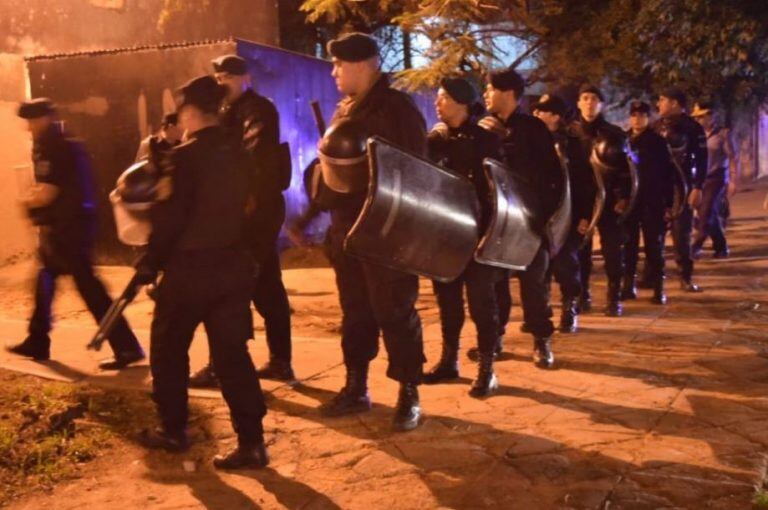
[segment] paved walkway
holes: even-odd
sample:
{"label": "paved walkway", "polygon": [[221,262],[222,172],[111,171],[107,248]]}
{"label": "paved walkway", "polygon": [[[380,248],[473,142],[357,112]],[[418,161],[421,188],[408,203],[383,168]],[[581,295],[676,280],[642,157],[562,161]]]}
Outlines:
{"label": "paved walkway", "polygon": [[[290,386],[264,381],[271,409],[265,423],[273,463],[264,472],[217,474],[203,460],[211,454],[211,445],[199,447],[183,459],[200,461],[196,473],[184,472],[179,457],[145,452],[131,444],[123,445],[90,476],[15,505],[19,508],[79,509],[88,504],[100,508],[244,508],[359,509],[484,508],[525,509],[574,508],[629,509],[690,508],[747,509],[756,487],[762,486],[768,463],[768,221],[761,205],[767,186],[740,193],[733,200],[734,219],[729,227],[732,258],[713,261],[709,252],[697,266],[697,279],[706,292],[687,296],[678,291],[672,262],[668,307],[652,306],[648,290],[626,305],[626,317],[610,319],[596,313],[584,316],[580,334],[556,336],[555,348],[560,369],[550,372],[536,369],[529,360],[531,342],[514,321],[509,330],[505,359],[496,366],[503,387],[498,395],[483,401],[466,396],[475,369],[462,353],[461,382],[422,388],[422,403],[428,418],[420,429],[408,434],[391,433],[390,422],[397,386],[385,378],[384,350],[371,369],[372,413],[339,419],[322,419],[315,408],[341,386],[343,379],[338,337],[339,314],[332,273],[329,269],[291,270],[284,273],[294,311],[295,367],[302,384]],[[35,363],[0,353],[0,366],[46,377],[128,387],[148,387],[148,367],[138,367],[113,376],[97,372],[98,355],[83,350],[95,329],[67,281],[57,304],[59,323],[54,333],[53,362]],[[8,343],[22,338],[30,299],[21,291],[30,278],[31,264],[0,270],[0,334]],[[423,281],[420,307],[430,365],[440,353],[437,312],[429,284]],[[226,409],[215,392],[198,392],[215,414],[210,429],[222,448],[233,441]],[[144,297],[129,309],[128,317],[144,344],[147,340],[152,304]],[[126,269],[112,268],[102,271],[115,293],[130,277]],[[192,347],[192,369],[203,365],[208,352],[202,334]],[[267,357],[262,331],[250,349],[258,363]],[[473,345],[474,330],[469,320],[462,338],[463,350]],[[603,305],[604,278],[597,278],[595,292],[597,309]],[[520,310],[515,307],[513,319],[519,322]]]}

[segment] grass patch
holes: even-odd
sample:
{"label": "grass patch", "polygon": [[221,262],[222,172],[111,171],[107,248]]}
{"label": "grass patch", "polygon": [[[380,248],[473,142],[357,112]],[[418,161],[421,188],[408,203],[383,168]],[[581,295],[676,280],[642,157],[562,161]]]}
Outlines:
{"label": "grass patch", "polygon": [[759,489],[755,494],[753,498],[753,510],[768,510],[768,492],[764,489]]}
{"label": "grass patch", "polygon": [[139,392],[109,390],[82,385],[45,381],[33,377],[0,370],[0,507],[15,498],[31,490],[51,488],[57,482],[78,477],[83,464],[97,457],[119,437],[125,437],[154,422],[154,406],[146,394]]}

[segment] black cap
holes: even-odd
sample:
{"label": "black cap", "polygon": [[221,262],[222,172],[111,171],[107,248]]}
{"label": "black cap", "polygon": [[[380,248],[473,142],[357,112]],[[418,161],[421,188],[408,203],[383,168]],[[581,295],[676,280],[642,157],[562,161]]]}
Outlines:
{"label": "black cap", "polygon": [[478,94],[474,86],[468,81],[462,78],[443,78],[440,83],[440,87],[444,89],[453,100],[460,104],[471,106],[478,101]]}
{"label": "black cap", "polygon": [[679,87],[669,87],[660,93],[660,97],[665,97],[669,99],[675,100],[679,103],[681,107],[685,107],[687,102],[687,96],[685,92]]}
{"label": "black cap", "polygon": [[212,61],[213,67],[215,72],[228,73],[228,74],[241,76],[247,74],[247,61],[238,55],[230,54],[228,55],[224,55],[217,58]]}
{"label": "black cap", "polygon": [[601,102],[604,101],[604,97],[601,91],[597,86],[587,83],[582,84],[579,90],[579,97],[585,93],[589,93],[594,94],[598,97]]}
{"label": "black cap", "polygon": [[177,125],[178,123],[178,115],[176,112],[172,112],[164,115],[162,122],[162,126],[166,126]]}
{"label": "black cap", "polygon": [[35,119],[53,114],[56,110],[54,103],[49,98],[38,98],[30,100],[21,103],[18,110],[18,117],[25,119]]}
{"label": "black cap", "polygon": [[566,114],[568,109],[566,104],[559,96],[544,94],[546,95],[541,96],[538,103],[534,105],[533,110],[548,112],[564,117]]}
{"label": "black cap", "polygon": [[351,32],[343,35],[331,41],[327,44],[327,50],[329,54],[340,60],[348,62],[361,62],[379,56],[379,49],[375,40],[370,36],[366,34],[358,32]]}
{"label": "black cap", "polygon": [[224,87],[217,83],[216,79],[209,75],[203,75],[189,81],[177,89],[175,94],[178,112],[184,105],[193,105],[208,113],[217,113],[226,92]]}
{"label": "black cap", "polygon": [[647,103],[643,101],[638,100],[634,100],[630,102],[629,114],[631,115],[635,113],[640,113],[648,115],[651,113],[651,106]]}
{"label": "black cap", "polygon": [[523,77],[512,68],[509,68],[504,70],[489,72],[488,79],[493,87],[498,90],[505,91],[513,90],[517,98],[521,98],[525,89],[525,81]]}

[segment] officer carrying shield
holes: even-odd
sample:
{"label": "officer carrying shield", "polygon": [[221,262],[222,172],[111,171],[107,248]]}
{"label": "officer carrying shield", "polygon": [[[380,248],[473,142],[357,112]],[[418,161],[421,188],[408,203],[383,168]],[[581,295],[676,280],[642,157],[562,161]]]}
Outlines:
{"label": "officer carrying shield", "polygon": [[[42,265],[37,278],[35,294],[35,307],[29,326],[29,335],[22,343],[6,348],[11,352],[39,360],[49,360],[50,352],[51,309],[57,277],[71,273],[75,281],[76,287],[96,321],[100,322],[110,306],[111,300],[103,284],[93,272],[92,255],[96,232],[95,187],[90,159],[83,144],[67,136],[58,120],[55,107],[49,99],[39,98],[21,104],[18,115],[26,120],[34,141],[33,156],[36,183],[22,202],[34,224],[39,227],[39,255]],[[109,342],[114,352],[114,359],[100,364],[101,369],[117,370],[145,358],[143,350],[124,319],[120,317],[109,337]]]}
{"label": "officer carrying shield", "polygon": [[238,446],[231,453],[214,458],[214,465],[219,469],[258,468],[268,463],[263,437],[262,419],[266,410],[257,374],[247,349],[247,341],[253,334],[250,307],[255,268],[246,240],[246,204],[249,192],[247,172],[239,151],[218,124],[218,112],[226,91],[210,75],[190,80],[177,91],[178,115],[189,140],[175,149],[168,170],[173,182],[171,196],[153,206],[153,227],[146,254],[137,267],[138,283],[153,282],[160,270],[164,274],[156,293],[156,304],[151,330],[151,368],[153,380],[153,397],[160,416],[161,428],[144,432],[141,437],[144,446],[182,452],[188,445],[186,430],[188,411],[189,347],[196,329],[201,322],[205,325],[214,367],[238,437]]}
{"label": "officer carrying shield", "polygon": [[333,62],[333,75],[338,89],[346,96],[339,104],[319,149],[325,183],[346,198],[330,205],[331,224],[328,236],[330,260],[335,271],[342,313],[342,347],[346,372],[346,384],[335,397],[321,406],[321,412],[327,416],[337,416],[369,410],[371,406],[367,385],[368,363],[377,356],[379,331],[383,334],[389,362],[387,376],[399,382],[400,388],[393,426],[398,430],[411,430],[419,425],[421,417],[418,389],[424,360],[421,322],[415,307],[418,291],[418,277],[377,264],[353,258],[344,251],[344,240],[359,215],[365,199],[368,180],[365,140],[369,136],[377,135],[416,154],[426,154],[426,138],[425,121],[408,96],[390,87],[388,78],[380,72],[378,46],[370,36],[360,33],[350,33],[331,41],[327,46]]}
{"label": "officer carrying shield", "polygon": [[[474,184],[481,206],[481,231],[488,222],[491,198],[483,167],[483,160],[487,158],[500,159],[499,138],[477,125],[477,115],[483,112],[476,89],[467,81],[461,78],[447,78],[442,80],[435,103],[437,114],[441,122],[434,127],[428,136],[430,158],[455,173],[469,180]],[[505,270],[471,261],[461,276],[449,283],[433,282],[439,308],[443,340],[441,360],[422,378],[425,383],[432,384],[446,380],[458,378],[458,359],[459,339],[465,316],[463,294],[466,287],[470,315],[477,328],[479,352],[492,354],[498,340],[499,316],[495,285],[504,278]],[[479,374],[469,394],[476,397],[487,396],[498,388],[498,381],[493,372]]]}
{"label": "officer carrying shield", "polygon": [[555,139],[555,143],[562,155],[567,168],[572,200],[572,221],[568,238],[551,262],[550,272],[559,285],[562,299],[562,309],[559,327],[560,331],[566,333],[576,332],[578,325],[579,301],[582,292],[579,250],[590,221],[597,192],[592,170],[577,138],[567,133],[565,126],[567,107],[565,103],[559,96],[545,94],[533,108],[535,116],[545,123]]}
{"label": "officer carrying shield", "polygon": [[[539,206],[533,213],[533,230],[545,238],[544,232],[547,223],[554,213],[562,195],[562,168],[554,146],[554,139],[542,121],[520,112],[519,104],[525,89],[524,79],[513,68],[489,74],[484,97],[487,109],[493,116],[482,119],[480,125],[501,136],[503,162],[511,171],[519,174],[521,180],[528,182]],[[516,274],[520,282],[521,298],[527,328],[534,337],[533,361],[538,367],[548,369],[554,366],[551,339],[554,329],[551,319],[550,293],[547,278],[549,263],[549,248],[545,239],[527,269]],[[480,352],[480,371],[492,372],[492,353]]]}

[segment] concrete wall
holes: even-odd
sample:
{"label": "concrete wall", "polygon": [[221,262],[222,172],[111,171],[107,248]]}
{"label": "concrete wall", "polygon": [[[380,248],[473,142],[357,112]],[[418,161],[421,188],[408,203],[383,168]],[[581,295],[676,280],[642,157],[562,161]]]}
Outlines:
{"label": "concrete wall", "polygon": [[[275,46],[279,43],[277,0],[14,0],[3,0],[0,4],[0,52],[16,53],[30,55],[97,50],[174,42],[219,39],[236,36]],[[163,11],[166,3],[172,8]]]}
{"label": "concrete wall", "polygon": [[23,176],[31,178],[32,174],[31,157],[31,138],[26,131],[25,124],[16,115],[18,104],[25,96],[26,83],[24,62],[22,58],[16,55],[0,54],[0,141],[0,218],[0,266],[32,254],[35,246],[35,237],[33,227],[26,219],[17,203],[20,181]]}

